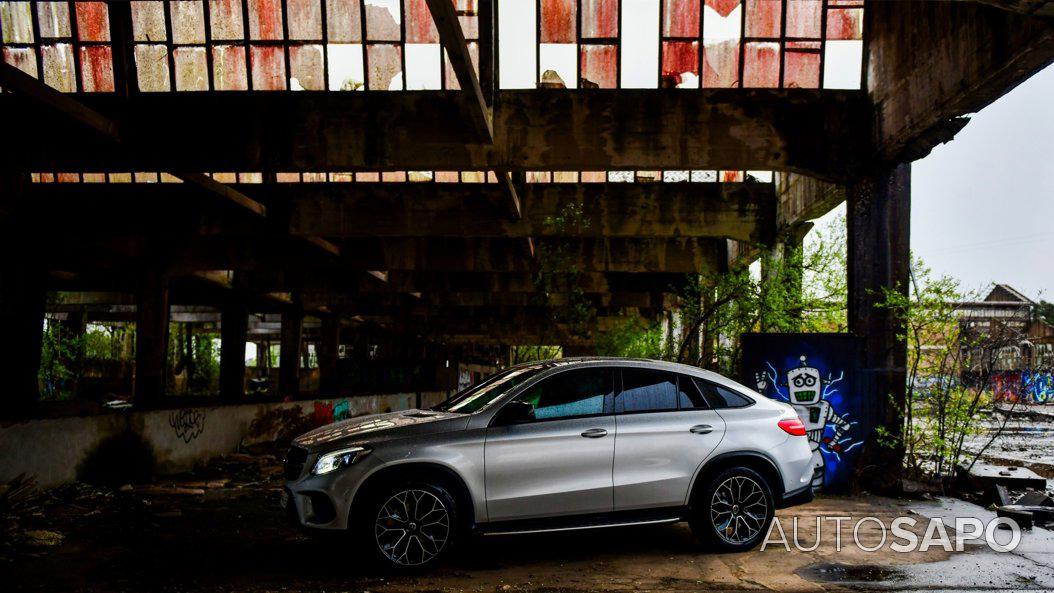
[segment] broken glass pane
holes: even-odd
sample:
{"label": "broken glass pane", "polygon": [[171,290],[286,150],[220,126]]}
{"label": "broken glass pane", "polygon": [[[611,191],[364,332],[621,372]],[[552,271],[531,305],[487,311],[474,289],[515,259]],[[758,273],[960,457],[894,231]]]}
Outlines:
{"label": "broken glass pane", "polygon": [[408,43],[404,46],[406,54],[406,90],[438,90],[442,88],[441,79],[441,47],[439,43]]}
{"label": "broken glass pane", "polygon": [[196,0],[175,0],[170,3],[170,15],[172,31],[172,40],[174,44],[203,44],[205,40],[205,32],[203,6],[201,2]]}
{"label": "broken glass pane", "polygon": [[283,47],[277,46],[265,46],[251,45],[250,50],[250,58],[253,90],[266,90],[270,91],[286,89],[285,55]]}
{"label": "broken glass pane", "polygon": [[700,2],[696,0],[664,0],[663,11],[662,36],[667,37],[679,37],[698,38],[700,34]]}
{"label": "broken glass pane", "polygon": [[0,2],[0,25],[2,25],[2,36],[5,43],[34,43],[32,22],[31,3],[22,1]]}
{"label": "broken glass pane", "polygon": [[699,45],[697,41],[664,41],[662,45],[662,68],[663,88],[699,88]]}
{"label": "broken glass pane", "polygon": [[[540,43],[546,44],[576,43],[576,0],[541,0],[541,36]],[[526,26],[526,22],[519,25]]]}
{"label": "broken glass pane", "polygon": [[243,40],[245,36],[244,28],[242,0],[210,0],[210,17],[211,39],[216,40]]}
{"label": "broken glass pane", "polygon": [[823,87],[827,89],[860,89],[862,62],[862,40],[828,40],[825,44],[823,71],[824,82]]}
{"label": "broken glass pane", "polygon": [[406,22],[406,43],[439,43],[439,36],[427,4],[426,0],[405,0]]}
{"label": "broken glass pane", "polygon": [[41,38],[70,38],[72,34],[69,17],[69,6],[67,2],[49,2],[37,2],[37,12],[38,24]]}
{"label": "broken glass pane", "polygon": [[173,50],[176,77],[176,91],[208,91],[207,59],[204,47],[178,47]]}
{"label": "broken glass pane", "polygon": [[82,82],[82,91],[87,92],[114,92],[114,86],[111,47],[102,45],[80,46],[80,54]]}
{"label": "broken glass pane", "polygon": [[290,90],[325,90],[322,45],[291,45],[289,49],[290,71]]}
{"label": "broken glass pane", "polygon": [[659,72],[656,66],[660,62],[659,49],[659,0],[624,0],[622,4],[621,47],[621,78],[620,83],[622,88],[658,88]]}
{"label": "broken glass pane", "polygon": [[80,1],[75,3],[78,37],[81,41],[94,42],[104,42],[110,40],[110,36],[107,6],[105,2],[84,2]]}
{"label": "broken glass pane", "polygon": [[747,42],[744,51],[744,69],[743,73],[744,81],[743,86],[749,88],[774,88],[779,86],[780,58],[780,47],[778,42]]}
{"label": "broken glass pane", "polygon": [[158,44],[135,44],[134,54],[139,90],[143,92],[166,92],[170,90],[170,75],[167,46]]}
{"label": "broken glass pane", "polygon": [[367,40],[374,41],[399,41],[401,37],[401,21],[400,0],[364,0],[365,4]]}
{"label": "broken glass pane", "polygon": [[329,81],[328,85],[329,90],[353,91],[366,89],[364,85],[365,80],[362,48],[361,44],[329,44],[327,49]]}
{"label": "broken glass pane", "polygon": [[368,84],[370,90],[403,90],[403,84],[401,53],[401,47],[396,44],[369,44],[367,48],[367,62],[369,66]]}
{"label": "broken glass pane", "polygon": [[213,45],[213,82],[216,90],[248,90],[245,49],[243,45]]}
{"label": "broken glass pane", "polygon": [[[445,73],[445,89],[457,90],[461,88],[449,59],[449,54],[443,49]],[[478,79],[479,74],[478,59],[478,42],[473,41],[467,43],[468,48],[474,71],[475,71]]]}
{"label": "broken glass pane", "polygon": [[779,38],[780,34],[782,13],[782,0],[746,0],[746,37]]}
{"label": "broken glass pane", "polygon": [[283,40],[283,22],[281,0],[249,0],[249,27],[250,37],[255,40]]}
{"label": "broken glass pane", "polygon": [[497,3],[499,35],[497,40],[499,57],[499,88],[504,89],[522,89],[535,88],[538,74],[536,59],[537,30],[533,25],[536,21],[536,2],[532,1],[511,2],[505,1]]}
{"label": "broken glass pane", "polygon": [[327,0],[327,30],[329,42],[360,42],[362,38],[361,33],[360,4],[358,0]]}
{"label": "broken glass pane", "polygon": [[577,88],[577,66],[578,58],[576,45],[572,43],[544,43],[539,46],[539,71],[541,75],[541,88]]}
{"label": "broken glass pane", "polygon": [[287,0],[288,34],[290,39],[307,40],[322,40],[322,20],[320,0]]}
{"label": "broken glass pane", "polygon": [[71,45],[64,43],[50,45],[41,45],[41,52],[45,83],[59,91],[66,92],[75,92],[77,88],[75,74],[74,58]]}
{"label": "broken glass pane", "polygon": [[581,75],[583,88],[600,88],[613,89],[617,87],[618,66],[617,62],[618,54],[618,47],[613,44],[582,44],[580,48],[581,58]]}

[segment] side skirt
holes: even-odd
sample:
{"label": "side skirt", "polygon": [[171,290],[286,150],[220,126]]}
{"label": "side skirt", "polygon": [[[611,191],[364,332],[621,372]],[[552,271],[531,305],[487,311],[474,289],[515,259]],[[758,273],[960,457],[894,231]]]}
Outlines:
{"label": "side skirt", "polygon": [[483,535],[504,535],[537,533],[634,526],[664,524],[674,523],[686,520],[688,513],[687,507],[679,506],[662,508],[582,515],[563,516],[552,518],[513,520],[480,524],[475,527],[476,532]]}

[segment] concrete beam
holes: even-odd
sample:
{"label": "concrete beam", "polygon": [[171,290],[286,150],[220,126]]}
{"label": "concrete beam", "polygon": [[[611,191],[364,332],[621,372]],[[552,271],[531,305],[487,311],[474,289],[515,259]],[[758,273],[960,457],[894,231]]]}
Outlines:
{"label": "concrete beam", "polygon": [[149,170],[222,171],[476,170],[743,169],[791,170],[829,179],[845,179],[865,158],[869,106],[860,91],[702,89],[670,91],[621,89],[617,92],[570,92],[562,90],[497,91],[494,109],[494,145],[479,144],[473,131],[462,124],[466,98],[460,91],[430,91],[399,93],[143,93],[128,100],[104,95],[78,97],[87,107],[120,121],[128,137],[124,146],[102,143],[92,136],[54,120],[46,109],[27,97],[0,95],[0,111],[20,114],[8,122],[8,135],[22,139],[12,161],[24,170]]}

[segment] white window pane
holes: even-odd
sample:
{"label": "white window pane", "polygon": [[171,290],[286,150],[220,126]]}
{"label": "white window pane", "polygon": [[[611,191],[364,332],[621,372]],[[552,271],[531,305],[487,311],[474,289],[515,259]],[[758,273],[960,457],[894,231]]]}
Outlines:
{"label": "white window pane", "polygon": [[536,85],[537,64],[536,59],[536,2],[532,0],[499,0],[498,5],[498,13],[500,34],[498,38],[499,50],[499,89],[533,89]]}
{"label": "white window pane", "polygon": [[364,90],[364,70],[361,44],[328,44],[329,74],[329,90]]}
{"label": "white window pane", "polygon": [[862,40],[827,40],[824,58],[824,88],[831,89],[859,89],[861,84],[862,50]]}
{"label": "white window pane", "polygon": [[623,0],[621,28],[622,33],[621,54],[621,87],[626,88],[658,88],[659,60],[659,0]]}
{"label": "white window pane", "polygon": [[577,48],[575,44],[541,44],[539,50],[539,74],[541,80],[541,74],[548,70],[554,70],[562,80],[566,88],[577,88]]}
{"label": "white window pane", "polygon": [[440,44],[405,44],[406,90],[441,90],[441,57]]}

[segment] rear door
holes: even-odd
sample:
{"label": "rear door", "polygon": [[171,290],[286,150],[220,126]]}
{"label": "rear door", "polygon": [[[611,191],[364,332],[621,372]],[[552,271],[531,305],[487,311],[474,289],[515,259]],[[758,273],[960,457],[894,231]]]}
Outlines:
{"label": "rear door", "polygon": [[615,439],[615,421],[611,411],[613,392],[613,368],[594,367],[564,371],[541,381],[515,399],[530,402],[534,407],[534,421],[506,426],[488,427],[485,449],[485,474],[488,517],[492,521],[604,512],[612,511],[612,473]]}
{"label": "rear door", "polygon": [[615,395],[615,405],[617,432],[613,473],[615,511],[684,505],[695,471],[717,447],[724,435],[725,423],[719,415],[710,408],[690,377],[670,372],[650,369],[628,367],[621,370],[621,387]]}

